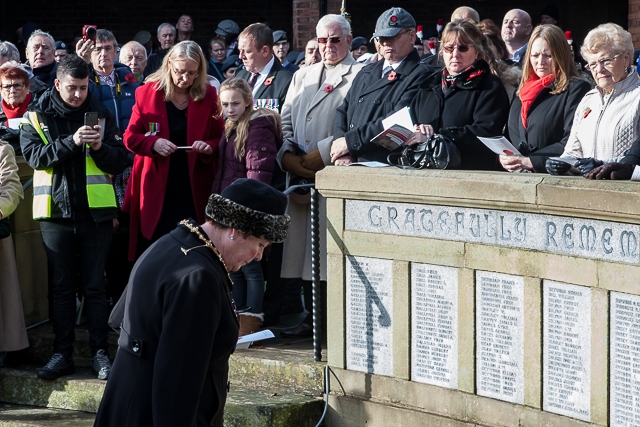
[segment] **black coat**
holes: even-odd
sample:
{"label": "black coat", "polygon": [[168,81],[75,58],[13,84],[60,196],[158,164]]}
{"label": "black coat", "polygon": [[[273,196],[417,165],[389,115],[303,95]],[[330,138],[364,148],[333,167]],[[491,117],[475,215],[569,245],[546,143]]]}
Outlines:
{"label": "black coat", "polygon": [[348,92],[342,105],[338,108],[334,121],[334,139],[345,137],[349,153],[360,161],[377,161],[386,162],[389,151],[385,148],[371,142],[371,139],[384,130],[382,120],[393,113],[409,105],[417,92],[418,87],[433,70],[430,66],[420,63],[420,57],[414,49],[404,60],[395,71],[396,75],[395,79],[390,80],[382,75],[384,60],[378,61],[363,68],[356,76]]}
{"label": "black coat", "polygon": [[[278,113],[282,108],[293,74],[293,73],[282,66],[279,60],[274,55],[274,62],[272,67],[268,74],[267,78],[260,86],[255,93],[254,100],[274,99],[278,99]],[[236,76],[248,82],[250,79],[252,74],[245,69],[237,71]],[[265,84],[270,77],[272,81],[270,84],[266,85]]]}
{"label": "black coat", "polygon": [[522,148],[518,145],[523,142],[528,146],[530,159],[536,172],[546,173],[545,162],[549,157],[560,156],[563,152],[570,134],[576,108],[583,97],[591,88],[589,83],[581,79],[571,79],[568,89],[561,93],[553,95],[549,93],[555,89],[553,84],[541,91],[529,108],[527,119],[527,130],[523,126],[521,116],[522,103],[519,97],[515,97],[511,107],[506,135],[516,148]]}
{"label": "black coat", "polygon": [[[97,166],[102,172],[113,175],[121,174],[126,166],[128,152],[117,132],[117,124],[108,109],[95,97],[88,93],[86,102],[79,108],[68,107],[69,118],[62,117],[54,107],[53,96],[60,97],[55,87],[47,90],[33,103],[29,105],[28,111],[35,111],[44,122],[49,136],[49,142],[45,144],[36,130],[29,124],[21,125],[20,140],[21,150],[26,162],[34,169],[41,170],[53,168],[52,187],[52,205],[51,218],[78,219],[88,219],[89,215],[97,222],[110,220],[116,217],[116,208],[89,208],[86,190],[86,154],[87,150]],[[73,135],[84,123],[84,112],[97,112],[100,119],[104,119],[104,134],[101,147],[97,150],[75,145]]]}
{"label": "black coat", "polygon": [[471,80],[468,85],[454,85],[444,94],[442,88],[442,72],[433,73],[420,88],[411,105],[411,112],[416,124],[431,124],[436,132],[452,138],[461,153],[461,162],[460,169],[475,170],[498,170],[497,156],[475,137],[493,137],[502,135],[509,111],[509,101],[508,96],[500,79],[491,73],[485,61],[479,60],[476,64],[483,74]]}
{"label": "black coat", "polygon": [[229,280],[222,264],[212,250],[204,246],[202,241],[185,226],[179,225],[176,229],[161,238],[142,255],[132,271],[126,295],[126,302],[118,350],[96,419],[95,427],[121,427],[125,426],[148,427],[202,427],[209,426],[222,427],[223,412],[227,391],[229,355],[234,351],[238,336],[238,322],[234,313]]}

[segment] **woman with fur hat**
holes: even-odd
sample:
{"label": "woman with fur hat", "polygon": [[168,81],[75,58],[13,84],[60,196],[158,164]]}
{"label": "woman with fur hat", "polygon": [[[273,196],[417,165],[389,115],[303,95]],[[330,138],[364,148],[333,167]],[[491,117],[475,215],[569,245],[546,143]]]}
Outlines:
{"label": "woman with fur hat", "polygon": [[205,209],[206,221],[200,225],[191,219],[181,221],[177,228],[161,238],[142,255],[134,267],[124,298],[124,316],[122,320],[118,351],[95,422],[96,427],[149,426],[163,426],[222,427],[227,388],[229,355],[234,351],[238,337],[238,321],[235,314],[230,273],[255,260],[260,260],[266,246],[274,242],[282,242],[287,235],[290,219],[285,213],[287,197],[269,185],[253,179],[240,179],[231,184],[220,194],[211,194]]}
{"label": "woman with fur hat", "polygon": [[[225,132],[220,142],[220,165],[213,186],[213,193],[219,193],[239,178],[251,178],[270,185],[276,168],[276,155],[282,144],[282,134],[280,116],[274,111],[264,108],[253,109],[253,98],[251,89],[245,80],[234,78],[222,83],[219,95],[220,110],[226,117]],[[264,278],[261,265],[257,260],[241,267],[239,271],[231,274],[234,284],[233,294],[239,314],[240,326],[240,336],[259,331],[263,320],[262,307],[264,292]]]}

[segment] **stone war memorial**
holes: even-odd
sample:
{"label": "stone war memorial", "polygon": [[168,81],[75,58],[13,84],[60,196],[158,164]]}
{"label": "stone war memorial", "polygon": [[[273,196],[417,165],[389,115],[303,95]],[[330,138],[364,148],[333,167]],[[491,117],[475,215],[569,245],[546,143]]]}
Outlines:
{"label": "stone war memorial", "polygon": [[328,283],[328,363],[331,369],[328,425],[385,427],[392,426],[640,426],[640,183],[589,180],[579,177],[458,171],[379,169],[353,166],[328,168],[318,174],[316,186],[327,201]]}

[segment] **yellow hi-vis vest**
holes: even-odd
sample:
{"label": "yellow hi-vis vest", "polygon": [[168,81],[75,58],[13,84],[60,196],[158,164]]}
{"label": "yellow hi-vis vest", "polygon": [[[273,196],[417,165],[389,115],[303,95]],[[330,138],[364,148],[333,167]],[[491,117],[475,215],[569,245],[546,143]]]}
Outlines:
{"label": "yellow hi-vis vest", "polygon": [[[86,187],[89,208],[116,208],[116,204],[115,193],[112,185],[111,176],[103,172],[98,168],[90,154],[90,147],[85,144],[85,165]],[[33,187],[33,218],[34,220],[51,218],[52,206],[52,192],[53,168],[48,168],[44,170],[34,170]],[[29,122],[37,132],[45,144],[49,143],[41,125],[36,112],[28,112],[28,118]]]}

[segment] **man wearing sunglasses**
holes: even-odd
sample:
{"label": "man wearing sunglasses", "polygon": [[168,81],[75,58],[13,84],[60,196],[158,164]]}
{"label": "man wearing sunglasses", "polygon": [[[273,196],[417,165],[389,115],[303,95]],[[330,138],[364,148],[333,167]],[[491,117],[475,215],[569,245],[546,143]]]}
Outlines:
{"label": "man wearing sunglasses", "polygon": [[375,161],[386,162],[389,150],[370,141],[383,130],[382,120],[391,114],[409,105],[425,78],[434,71],[430,66],[420,63],[419,54],[413,49],[416,36],[416,21],[405,9],[395,7],[386,11],[378,18],[374,35],[380,45],[380,52],[384,59],[358,73],[342,105],[338,108],[334,124],[333,140],[331,148],[331,162],[337,165],[347,164],[356,161]]}

